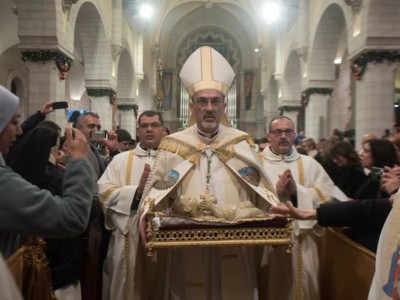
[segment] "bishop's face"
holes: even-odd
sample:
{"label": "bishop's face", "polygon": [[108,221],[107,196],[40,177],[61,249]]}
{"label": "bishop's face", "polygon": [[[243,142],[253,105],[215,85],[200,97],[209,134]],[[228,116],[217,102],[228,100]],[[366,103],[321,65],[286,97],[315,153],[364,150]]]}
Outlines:
{"label": "bishop's face", "polygon": [[207,90],[202,90],[195,93],[192,100],[189,105],[191,112],[195,117],[198,129],[206,133],[211,133],[217,130],[221,121],[226,106],[226,102],[224,100],[224,96],[221,92],[214,90],[209,89]]}

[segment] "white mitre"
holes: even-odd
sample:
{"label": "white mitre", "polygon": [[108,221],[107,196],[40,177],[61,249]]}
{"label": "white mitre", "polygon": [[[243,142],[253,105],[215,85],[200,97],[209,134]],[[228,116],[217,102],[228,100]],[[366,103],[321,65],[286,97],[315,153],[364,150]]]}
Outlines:
{"label": "white mitre", "polygon": [[211,47],[205,46],[199,48],[189,56],[182,68],[180,73],[180,77],[189,95],[191,99],[197,91],[208,89],[217,90],[221,92],[226,96],[232,84],[235,74],[229,63],[221,54]]}

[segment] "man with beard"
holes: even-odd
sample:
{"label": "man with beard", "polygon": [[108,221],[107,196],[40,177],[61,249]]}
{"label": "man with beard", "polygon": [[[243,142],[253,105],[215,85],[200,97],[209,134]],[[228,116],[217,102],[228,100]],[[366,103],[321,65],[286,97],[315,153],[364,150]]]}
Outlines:
{"label": "man with beard", "polygon": [[[252,138],[247,133],[221,125],[227,103],[225,98],[234,78],[234,71],[223,56],[210,47],[199,47],[185,62],[180,73],[180,77],[189,94],[193,125],[183,131],[164,137],[160,144],[156,161],[145,189],[141,204],[141,222],[149,208],[149,201],[154,199],[155,211],[176,214],[186,217],[196,217],[204,220],[227,219],[234,221],[242,218],[259,217],[264,215],[269,206],[280,203],[273,187],[258,160]],[[169,249],[157,249],[157,258],[150,260],[136,259],[136,265],[144,264],[148,273],[145,278],[132,273],[129,280],[133,285],[127,295],[135,295],[137,299],[190,299],[196,296],[205,299],[235,298],[240,299],[259,299],[257,274],[261,265],[253,254],[254,246],[244,248],[240,247]],[[140,225],[141,232],[145,225],[142,221]],[[185,273],[184,268],[192,271]],[[233,258],[226,261],[226,257]],[[145,288],[152,285],[152,289]]]}
{"label": "man with beard", "polygon": [[[321,165],[315,160],[309,156],[299,154],[293,146],[296,138],[296,134],[293,121],[289,118],[285,116],[280,116],[271,120],[268,127],[269,133],[267,134],[270,144],[263,152],[263,164],[265,169],[276,187],[278,194],[285,198],[280,200],[290,201],[300,208],[309,209],[316,208],[321,203],[325,202],[330,199],[331,194],[334,184]],[[319,289],[318,285],[319,263],[316,243],[315,226],[317,221],[309,220],[307,221],[295,221],[294,226],[294,248],[292,254],[297,283],[296,292],[297,299],[319,299]],[[277,249],[272,252],[265,252],[266,259],[270,260],[277,255],[280,249]]]}

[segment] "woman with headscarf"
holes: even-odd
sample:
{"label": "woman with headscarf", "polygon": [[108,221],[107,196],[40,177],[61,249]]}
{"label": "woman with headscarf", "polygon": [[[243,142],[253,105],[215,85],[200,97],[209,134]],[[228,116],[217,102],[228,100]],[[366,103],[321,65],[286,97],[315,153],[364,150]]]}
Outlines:
{"label": "woman with headscarf", "polygon": [[5,88],[0,85],[0,193],[1,197],[0,204],[0,231],[3,237],[1,242],[6,250],[0,256],[0,265],[2,288],[4,284],[12,288],[2,289],[2,294],[12,299],[21,299],[21,296],[16,294],[15,286],[5,268],[2,255],[9,256],[19,245],[18,234],[23,234],[53,237],[60,237],[71,236],[81,233],[87,226],[91,204],[92,194],[92,186],[90,166],[86,158],[89,150],[85,137],[75,129],[66,131],[67,140],[65,147],[72,159],[65,174],[62,197],[54,196],[46,190],[42,190],[28,182],[5,165],[3,155],[7,153],[18,135],[22,133],[19,123],[19,115],[18,111],[19,99]]}
{"label": "woman with headscarf", "polygon": [[[49,126],[45,127],[39,126],[32,130],[20,140],[18,144],[13,148],[8,158],[8,165],[26,180],[40,188],[48,190],[54,195],[61,196],[63,179],[65,171],[56,166],[56,158],[54,157],[58,152],[59,137],[57,129]],[[83,262],[81,240],[79,236],[64,238],[46,238],[45,252],[49,262],[52,284],[56,296],[58,300],[66,299],[66,295],[73,296],[76,300],[81,299],[80,274],[83,267]]]}

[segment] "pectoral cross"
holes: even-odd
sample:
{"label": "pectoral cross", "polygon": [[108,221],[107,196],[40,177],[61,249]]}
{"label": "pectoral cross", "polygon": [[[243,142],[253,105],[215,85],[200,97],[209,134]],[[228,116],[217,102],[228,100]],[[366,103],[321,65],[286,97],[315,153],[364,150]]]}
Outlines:
{"label": "pectoral cross", "polygon": [[206,147],[205,151],[202,153],[206,156],[207,160],[207,167],[206,182],[206,186],[204,194],[200,194],[200,203],[199,208],[202,209],[202,212],[204,216],[212,216],[212,211],[208,208],[212,205],[216,203],[216,198],[214,195],[210,194],[210,188],[209,190],[210,185],[211,173],[211,165],[212,157],[215,153],[208,147]]}

